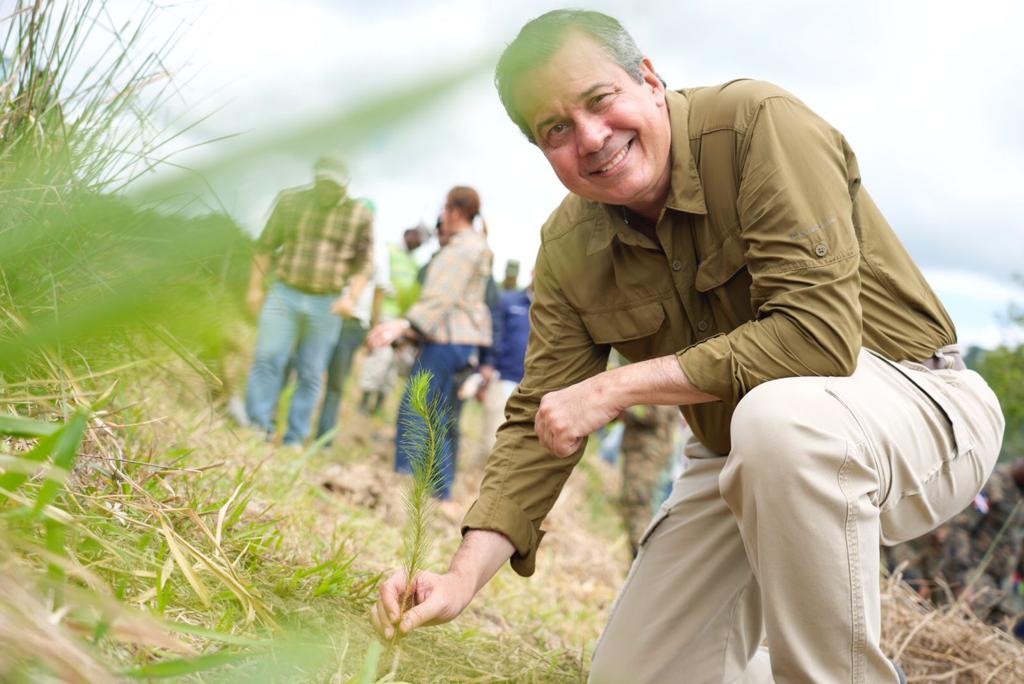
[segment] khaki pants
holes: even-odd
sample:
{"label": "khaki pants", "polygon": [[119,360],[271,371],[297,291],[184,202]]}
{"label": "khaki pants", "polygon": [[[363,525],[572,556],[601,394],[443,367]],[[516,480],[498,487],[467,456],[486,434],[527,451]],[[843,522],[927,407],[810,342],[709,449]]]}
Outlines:
{"label": "khaki pants", "polygon": [[[590,681],[601,684],[763,682],[897,682],[897,675],[880,648],[879,542],[890,545],[922,535],[968,505],[990,474],[1000,447],[1004,422],[996,398],[981,377],[972,371],[930,370],[916,363],[894,364],[864,350],[851,378],[802,377],[767,382],[752,391],[739,403],[732,422],[732,452],[724,459],[691,440],[686,452],[693,461],[651,523],[594,655]],[[770,660],[758,650],[766,635]]]}

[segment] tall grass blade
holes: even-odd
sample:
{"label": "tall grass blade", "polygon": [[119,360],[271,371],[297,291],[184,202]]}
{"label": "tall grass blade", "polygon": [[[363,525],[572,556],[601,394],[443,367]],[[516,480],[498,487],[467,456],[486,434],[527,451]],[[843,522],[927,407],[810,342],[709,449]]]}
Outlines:
{"label": "tall grass blade", "polygon": [[[60,433],[53,451],[53,466],[70,472],[74,460],[82,441],[87,426],[88,414],[80,410],[74,414]],[[43,483],[37,496],[34,510],[37,514],[54,499],[62,484],[49,479]]]}
{"label": "tall grass blade", "polygon": [[31,438],[51,435],[61,428],[61,424],[40,421],[20,416],[0,414],[0,435]]}
{"label": "tall grass blade", "polygon": [[211,604],[210,596],[208,590],[195,573],[189,560],[179,545],[179,540],[176,534],[169,525],[163,515],[159,515],[161,530],[177,565],[204,606],[208,608]]}
{"label": "tall grass blade", "polygon": [[123,672],[122,676],[134,679],[156,679],[181,677],[210,671],[229,665],[243,662],[254,657],[251,653],[221,652],[191,657],[162,661]]}
{"label": "tall grass blade", "polygon": [[[61,429],[39,440],[37,444],[29,451],[21,455],[21,460],[30,463],[42,463],[46,461],[56,447],[61,438],[62,430]],[[0,475],[0,489],[9,492],[14,492],[28,479],[29,475],[23,472],[12,470]]]}
{"label": "tall grass blade", "polygon": [[377,680],[376,674],[378,671],[380,659],[383,652],[383,648],[379,642],[374,641],[370,643],[364,658],[358,678],[355,680],[355,684],[374,684]]}

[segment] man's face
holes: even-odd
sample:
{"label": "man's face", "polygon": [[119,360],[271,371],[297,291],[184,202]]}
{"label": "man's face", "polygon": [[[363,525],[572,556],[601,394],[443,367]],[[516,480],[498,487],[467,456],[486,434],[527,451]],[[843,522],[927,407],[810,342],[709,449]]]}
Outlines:
{"label": "man's face", "polygon": [[669,189],[671,133],[663,85],[646,58],[642,64],[642,79],[639,83],[608,57],[598,44],[585,35],[575,33],[567,36],[562,46],[549,62],[523,75],[515,92],[515,100],[540,148],[565,187],[573,193],[590,200],[636,208],[663,205]]}
{"label": "man's face", "polygon": [[404,240],[407,251],[411,252],[414,251],[420,247],[422,243],[422,236],[419,230],[406,230],[403,235]]}
{"label": "man's face", "polygon": [[324,206],[329,206],[338,202],[344,196],[345,188],[333,180],[322,177],[316,177],[315,181],[314,188],[318,202]]}

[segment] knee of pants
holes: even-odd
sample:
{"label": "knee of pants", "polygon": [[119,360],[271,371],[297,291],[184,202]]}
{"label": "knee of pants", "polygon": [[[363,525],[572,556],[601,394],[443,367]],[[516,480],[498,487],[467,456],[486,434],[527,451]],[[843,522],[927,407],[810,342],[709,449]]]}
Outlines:
{"label": "knee of pants", "polygon": [[783,494],[788,488],[801,486],[805,468],[812,466],[812,449],[822,437],[828,437],[837,416],[835,402],[830,401],[824,389],[824,379],[812,377],[800,377],[769,381],[751,390],[738,404],[731,421],[731,451],[720,478],[723,493],[741,477],[745,486],[751,486]]}
{"label": "knee of pants", "polygon": [[301,364],[296,367],[296,376],[299,384],[307,386],[315,386],[318,390],[321,386],[323,370],[318,371],[308,364]]}
{"label": "knee of pants", "polygon": [[253,368],[264,370],[268,370],[274,373],[279,373],[283,372],[288,360],[287,350],[274,349],[269,347],[263,349],[257,348],[254,353]]}

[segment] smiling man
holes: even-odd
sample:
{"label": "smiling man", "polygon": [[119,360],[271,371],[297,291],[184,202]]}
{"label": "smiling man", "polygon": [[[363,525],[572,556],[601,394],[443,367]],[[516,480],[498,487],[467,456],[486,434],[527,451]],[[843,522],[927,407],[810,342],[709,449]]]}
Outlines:
{"label": "smiling man", "polygon": [[[396,625],[407,579],[398,573],[385,582],[371,618],[384,634],[454,619],[507,559],[522,576],[533,573],[544,520],[592,432],[636,404],[679,405],[696,436],[686,447],[692,462],[649,527],[593,659],[593,682],[897,682],[900,672],[880,651],[879,543],[892,544],[921,535],[965,507],[981,488],[997,457],[1004,423],[997,401],[981,377],[963,368],[950,318],[861,184],[857,160],[843,136],[786,91],[766,83],[746,80],[671,92],[616,20],[595,12],[559,10],[527,23],[498,63],[496,84],[509,116],[540,150],[570,193],[542,229],[525,376],[509,403],[477,500],[465,518],[463,542],[446,574],[421,573],[413,581],[414,605]],[[634,363],[605,371],[610,347]],[[766,637],[771,663],[757,649]]]}

